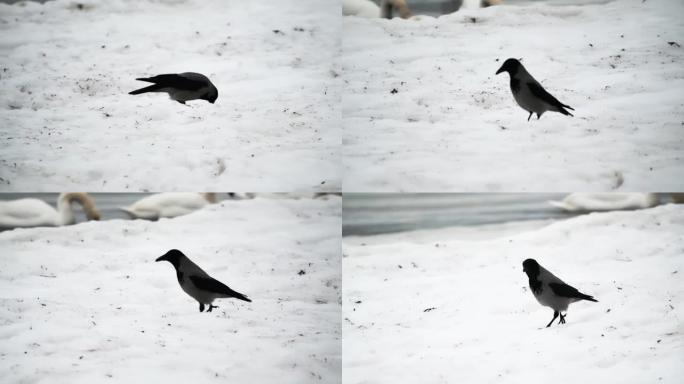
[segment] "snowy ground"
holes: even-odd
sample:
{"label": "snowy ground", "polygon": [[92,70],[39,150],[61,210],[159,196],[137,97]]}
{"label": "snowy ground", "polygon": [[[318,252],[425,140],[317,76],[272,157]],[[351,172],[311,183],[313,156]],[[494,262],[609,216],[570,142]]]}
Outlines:
{"label": "snowy ground", "polygon": [[[645,210],[590,214],[540,227],[538,223],[483,227],[479,235],[471,229],[437,230],[442,237],[428,236],[427,232],[344,238],[343,255],[343,342],[345,383],[483,383],[570,382],[679,383],[684,375],[684,313],[684,287],[681,276],[684,271],[684,205],[667,205]],[[534,258],[568,283],[597,298],[599,303],[581,302],[570,305],[566,324],[544,328],[552,316],[552,310],[540,306],[530,292],[520,263],[527,258]]]}
{"label": "snowy ground", "polygon": [[[49,191],[75,189],[105,191],[238,190],[253,191],[338,190],[341,185],[340,160],[340,89],[336,58],[339,53],[341,20],[336,0],[280,0],[276,2],[233,0],[131,0],[85,1],[58,0],[45,3],[0,4],[0,189],[7,191]],[[193,100],[187,106],[168,100],[165,94],[130,95],[126,94],[147,84],[134,79],[161,73],[204,72],[220,90],[216,104]]]}
{"label": "snowy ground", "polygon": [[[682,190],[684,135],[684,31],[684,2],[677,0],[618,0],[610,1],[555,2],[539,2],[460,11],[437,19],[423,16],[412,20],[390,20],[344,17],[342,62],[343,92],[343,154],[345,191],[531,191]],[[527,123],[527,113],[514,103],[506,73],[495,77],[495,72],[508,57],[523,58],[523,64],[555,97],[576,109],[574,119],[552,112]]]}
{"label": "snowy ground", "polygon": [[[112,220],[57,228],[21,229],[0,233],[0,376],[3,382],[62,383],[124,382],[129,383],[187,383],[191,382],[252,383],[337,383],[341,382],[340,197],[323,200],[264,199],[225,201],[183,217],[156,222]],[[220,298],[213,313],[200,313],[196,302],[180,290],[171,264],[153,262],[157,257],[174,247],[182,250],[210,274],[253,300],[252,304]]]}

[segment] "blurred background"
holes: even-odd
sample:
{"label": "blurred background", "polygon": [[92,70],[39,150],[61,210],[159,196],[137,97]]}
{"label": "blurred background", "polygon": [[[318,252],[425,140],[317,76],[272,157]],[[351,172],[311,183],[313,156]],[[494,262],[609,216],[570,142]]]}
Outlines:
{"label": "blurred background", "polygon": [[560,193],[461,193],[449,194],[433,193],[411,194],[383,194],[343,193],[343,236],[362,236],[397,232],[460,226],[464,227],[526,221],[563,219],[596,211],[627,210],[640,209],[677,201],[681,202],[682,194],[627,193],[570,194]]}
{"label": "blurred background", "polygon": [[[212,204],[227,200],[236,201],[257,198],[282,199],[327,199],[329,195],[342,195],[337,193],[221,193],[178,192],[158,193],[89,193],[74,192],[68,193],[0,193],[0,231],[20,228],[71,225],[91,220],[136,219],[157,220],[161,218],[172,218],[188,214]],[[74,218],[65,218],[59,208],[60,203]]]}
{"label": "blurred background", "polygon": [[[127,207],[148,196],[155,195],[151,193],[89,193],[88,195],[93,199],[97,209],[100,214],[100,220],[125,219],[131,219],[130,215],[119,208],[123,207]],[[0,196],[0,202],[29,198],[42,200],[56,209],[59,193],[2,193]],[[229,199],[235,199],[248,198],[244,195],[238,195],[231,193],[218,193],[216,197],[218,201]],[[73,210],[77,222],[82,222],[86,221],[86,216],[83,210],[76,205]],[[10,228],[3,228],[0,224],[0,230],[5,230]],[[2,213],[2,209],[0,204],[0,216]]]}
{"label": "blurred background", "polygon": [[612,0],[342,0],[343,4],[344,14],[349,15],[355,15],[365,17],[373,17],[371,16],[389,18],[396,17],[408,18],[412,15],[426,15],[434,17],[455,12],[461,9],[471,9],[504,4],[513,5],[520,5],[528,3],[551,3],[557,5],[577,5],[591,3],[605,3]]}

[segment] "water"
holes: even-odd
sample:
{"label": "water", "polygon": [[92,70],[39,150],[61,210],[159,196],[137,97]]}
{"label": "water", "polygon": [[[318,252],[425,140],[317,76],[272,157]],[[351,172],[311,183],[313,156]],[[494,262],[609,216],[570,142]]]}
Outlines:
{"label": "water", "polygon": [[576,215],[551,206],[546,201],[551,200],[562,200],[566,194],[441,194],[379,194],[345,193],[343,200],[343,236],[358,235],[368,235],[453,226],[470,226],[528,220],[558,219],[571,217]]}

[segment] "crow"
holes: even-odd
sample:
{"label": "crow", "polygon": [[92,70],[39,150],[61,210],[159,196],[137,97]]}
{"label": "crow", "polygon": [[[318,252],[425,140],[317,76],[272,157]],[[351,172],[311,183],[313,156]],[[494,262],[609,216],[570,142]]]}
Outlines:
{"label": "crow", "polygon": [[[550,272],[539,265],[535,259],[528,259],[523,262],[523,270],[529,278],[529,285],[535,297],[540,304],[551,308],[555,311],[553,317],[546,327],[550,327],[554,320],[560,316],[559,324],[564,324],[569,304],[582,300],[597,302],[593,297],[580,292],[575,288],[565,283]],[[561,311],[565,311],[566,315],[562,315]]]}
{"label": "crow", "polygon": [[199,308],[200,312],[204,311],[206,304],[209,312],[218,307],[211,304],[216,298],[234,298],[248,302],[252,302],[247,296],[233,290],[219,281],[210,276],[180,251],[175,249],[172,249],[162,256],[156,259],[156,262],[163,261],[168,261],[173,265],[176,271],[178,281],[182,289],[189,295],[199,302]]}
{"label": "crow", "polygon": [[510,85],[514,98],[520,107],[529,112],[528,121],[529,121],[533,113],[537,114],[538,120],[545,111],[553,111],[561,113],[565,115],[574,116],[565,109],[575,110],[573,108],[558,101],[555,97],[550,94],[532,77],[518,60],[509,57],[503,64],[496,73],[497,75],[502,72],[508,72],[510,76]]}
{"label": "crow", "polygon": [[198,73],[188,72],[179,74],[163,74],[148,78],[137,78],[136,80],[154,83],[154,84],[128,93],[134,95],[150,92],[164,92],[168,93],[171,99],[183,104],[187,101],[199,99],[205,100],[213,104],[216,100],[218,96],[218,90],[206,76]]}

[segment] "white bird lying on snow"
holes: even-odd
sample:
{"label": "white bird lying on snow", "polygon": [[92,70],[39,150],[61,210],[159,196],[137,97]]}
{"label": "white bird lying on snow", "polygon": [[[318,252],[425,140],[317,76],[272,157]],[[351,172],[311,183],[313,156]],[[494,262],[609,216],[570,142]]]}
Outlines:
{"label": "white bird lying on snow", "polygon": [[463,0],[462,4],[459,10],[464,9],[472,9],[483,8],[496,5],[501,5],[503,0]]}
{"label": "white bird lying on snow", "polygon": [[161,193],[148,196],[127,207],[119,208],[134,218],[153,220],[157,220],[162,217],[167,218],[171,218],[187,214],[200,209],[209,204],[216,203],[216,193],[196,193],[171,192],[167,193]]}
{"label": "white bird lying on snow", "polygon": [[0,228],[32,227],[45,226],[59,226],[75,224],[76,220],[73,211],[72,202],[78,202],[82,207],[88,220],[99,220],[100,216],[96,208],[93,200],[85,193],[72,192],[60,194],[57,200],[57,210],[42,200],[35,198],[27,198],[10,201],[0,201]]}
{"label": "white bird lying on snow", "polygon": [[406,19],[411,17],[411,12],[405,0],[381,0],[380,6],[369,0],[343,0],[342,9],[344,16],[355,16],[369,18],[376,18],[380,17],[385,18],[392,18],[392,14],[394,9],[398,11],[401,18]]}
{"label": "white bird lying on snow", "polygon": [[653,193],[572,193],[564,198],[562,201],[548,201],[552,205],[570,212],[583,211],[604,211],[621,210],[649,208],[658,205],[659,201],[658,196]]}
{"label": "white bird lying on snow", "polygon": [[360,17],[373,18],[380,17],[380,7],[376,4],[369,0],[343,0],[342,11],[344,16],[356,16]]}
{"label": "white bird lying on snow", "polygon": [[[370,0],[343,0],[343,16],[353,16],[369,18],[392,18],[393,10],[397,10],[401,18],[407,19],[412,17],[412,13],[406,1],[407,0],[381,0],[379,5]],[[501,4],[503,0],[463,0],[460,9],[471,9]]]}

